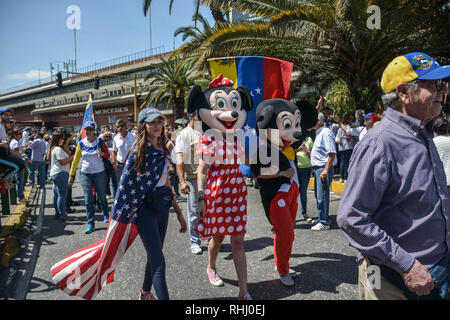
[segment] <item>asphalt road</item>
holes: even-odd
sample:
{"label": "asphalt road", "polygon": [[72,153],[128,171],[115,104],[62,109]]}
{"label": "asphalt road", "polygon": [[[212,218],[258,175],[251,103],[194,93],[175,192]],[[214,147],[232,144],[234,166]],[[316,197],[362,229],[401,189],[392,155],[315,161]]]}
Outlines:
{"label": "asphalt road", "polygon": [[[333,229],[323,232],[314,232],[308,229],[312,226],[298,219],[295,228],[295,239],[290,262],[291,268],[298,272],[294,287],[288,288],[282,285],[273,269],[273,234],[264,213],[258,190],[251,187],[248,190],[248,231],[245,238],[246,258],[247,256],[249,291],[255,300],[358,300],[356,251],[350,247],[335,222],[340,197],[333,194],[330,209]],[[17,270],[21,277],[17,277],[10,292],[10,298],[33,300],[79,300],[79,298],[68,296],[55,286],[50,275],[50,267],[72,252],[104,238],[107,226],[103,222],[102,213],[97,213],[96,231],[88,235],[84,233],[86,222],[85,210],[82,205],[75,207],[76,212],[71,214],[72,220],[66,223],[54,220],[53,195],[49,182],[46,187],[45,202],[41,207],[40,215],[36,214],[33,225],[34,235],[19,258],[27,255],[26,263],[16,265],[22,266],[24,270]],[[235,300],[238,294],[237,279],[232,258],[229,237],[226,237],[217,261],[217,270],[226,285],[216,288],[209,284],[206,273],[207,259],[207,243],[202,243],[203,255],[193,255],[190,250],[188,233],[180,234],[178,222],[174,213],[170,217],[164,248],[166,263],[166,276],[170,297],[174,300],[195,300],[199,299],[218,300]],[[138,236],[117,268],[115,274],[115,281],[104,287],[96,299],[101,300],[136,300],[143,280],[146,253]],[[308,214],[313,217],[317,217],[314,193],[308,190]],[[73,190],[73,199],[83,204],[81,185],[76,181]],[[181,206],[186,214],[186,202],[181,202]]]}

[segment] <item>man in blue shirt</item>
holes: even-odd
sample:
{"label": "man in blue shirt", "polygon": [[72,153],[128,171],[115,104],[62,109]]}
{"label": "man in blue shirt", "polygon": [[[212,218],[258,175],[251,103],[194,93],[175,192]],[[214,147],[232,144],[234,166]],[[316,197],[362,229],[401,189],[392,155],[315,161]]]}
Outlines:
{"label": "man in blue shirt", "polygon": [[314,231],[325,231],[330,229],[329,205],[330,201],[330,192],[329,188],[333,179],[334,167],[337,163],[335,137],[331,130],[325,125],[326,118],[321,112],[318,117],[318,121],[315,127],[311,129],[316,130],[316,136],[311,153],[311,162],[313,175],[315,179],[314,188],[317,203],[319,222],[310,229]]}
{"label": "man in blue shirt", "polygon": [[[433,140],[433,119],[440,114],[444,94],[448,89],[448,84],[441,79],[450,79],[450,66],[441,67],[434,59],[423,53],[414,52],[395,58],[386,68],[382,76],[381,85],[384,92],[383,101],[387,108],[385,116],[377,126],[373,127],[355,147],[350,163],[348,180],[341,200],[337,218],[338,224],[351,245],[359,251],[359,286],[361,299],[416,299],[423,296],[435,297],[433,277],[436,265],[448,259],[450,240],[450,203],[446,190],[445,173]],[[379,285],[372,286],[369,279],[375,269],[368,269],[372,265],[377,265],[381,275]]]}
{"label": "man in blue shirt", "polygon": [[40,188],[45,188],[46,174],[45,169],[45,165],[44,156],[46,153],[46,144],[43,138],[43,134],[40,132],[35,134],[34,139],[29,146],[32,151],[31,156],[31,164],[29,165],[30,185],[34,187],[35,177],[35,171],[38,170],[38,181]]}

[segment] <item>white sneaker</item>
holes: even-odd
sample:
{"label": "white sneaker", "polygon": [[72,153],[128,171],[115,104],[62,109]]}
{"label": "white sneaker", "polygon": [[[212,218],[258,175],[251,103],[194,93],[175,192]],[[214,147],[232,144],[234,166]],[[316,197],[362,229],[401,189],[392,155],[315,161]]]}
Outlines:
{"label": "white sneaker", "polygon": [[287,275],[279,275],[280,277],[281,283],[286,286],[291,287],[295,285],[295,282],[289,272]]}
{"label": "white sneaker", "polygon": [[202,249],[198,244],[194,244],[192,245],[191,246],[191,252],[196,255],[202,254]]}
{"label": "white sneaker", "polygon": [[312,227],[311,230],[314,231],[323,231],[330,230],[330,226],[329,225],[325,225],[319,222],[319,223]]}
{"label": "white sneaker", "polygon": [[[297,272],[294,270],[290,268],[289,269],[289,273],[293,279],[294,278],[297,276]],[[274,266],[274,271],[277,272],[278,270],[277,271],[277,266]]]}

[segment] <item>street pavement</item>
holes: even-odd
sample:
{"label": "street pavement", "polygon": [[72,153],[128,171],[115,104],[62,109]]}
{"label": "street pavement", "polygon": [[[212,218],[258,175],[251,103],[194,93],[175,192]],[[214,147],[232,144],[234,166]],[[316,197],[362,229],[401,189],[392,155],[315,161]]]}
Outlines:
{"label": "street pavement", "polygon": [[[295,227],[295,240],[290,261],[291,267],[298,273],[294,287],[289,288],[282,285],[273,269],[273,234],[262,207],[259,190],[249,186],[248,191],[248,231],[245,238],[249,291],[255,300],[358,300],[356,251],[351,248],[336,224],[336,214],[341,196],[332,194],[330,208],[332,222],[332,230],[321,232],[310,231],[311,225],[301,220],[299,214]],[[107,227],[100,212],[96,213],[96,230],[91,234],[85,235],[86,219],[81,186],[76,180],[73,189],[73,199],[81,203],[71,215],[72,221],[64,222],[54,219],[53,196],[50,183],[46,184],[45,203],[39,203],[41,209],[34,218],[34,235],[22,254],[28,256],[27,263],[19,264],[24,270],[17,270],[21,277],[16,277],[10,290],[10,298],[33,300],[79,300],[80,298],[68,296],[56,287],[51,278],[50,269],[54,264],[76,250],[91,244],[103,238]],[[209,282],[206,274],[207,258],[207,242],[202,242],[203,254],[195,255],[191,254],[188,233],[180,234],[175,212],[171,211],[164,249],[166,264],[166,277],[170,298],[174,300],[235,300],[238,294],[238,285],[231,252],[229,237],[226,237],[217,260],[217,270],[226,285],[222,287],[213,287]],[[136,300],[143,281],[146,256],[141,240],[138,236],[116,269],[114,282],[106,285],[95,299],[102,300]],[[308,213],[313,219],[317,217],[314,193],[308,190]],[[181,206],[186,218],[186,201],[181,201]],[[111,208],[112,199],[108,200]]]}

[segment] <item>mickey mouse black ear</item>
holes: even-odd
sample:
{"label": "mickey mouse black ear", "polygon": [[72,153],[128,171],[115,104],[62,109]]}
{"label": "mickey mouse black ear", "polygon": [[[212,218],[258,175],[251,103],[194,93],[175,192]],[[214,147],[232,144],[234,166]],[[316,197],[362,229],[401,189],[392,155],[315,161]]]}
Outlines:
{"label": "mickey mouse black ear", "polygon": [[205,95],[199,85],[196,85],[190,90],[188,98],[187,109],[188,113],[192,113],[197,110],[201,108],[209,108],[209,106],[205,97]]}
{"label": "mickey mouse black ear", "polygon": [[295,102],[296,107],[297,106],[301,113],[301,126],[303,130],[309,129],[315,126],[317,122],[318,114],[318,113],[315,107],[310,103],[306,101],[302,100]]}

